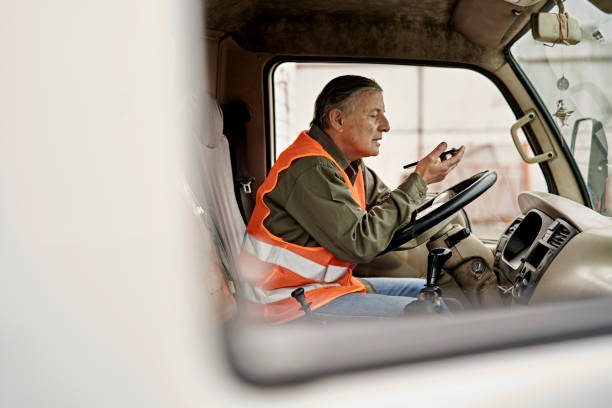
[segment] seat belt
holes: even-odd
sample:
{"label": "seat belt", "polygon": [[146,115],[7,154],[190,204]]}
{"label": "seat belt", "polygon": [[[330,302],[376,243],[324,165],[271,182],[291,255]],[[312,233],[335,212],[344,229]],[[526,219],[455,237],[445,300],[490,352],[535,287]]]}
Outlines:
{"label": "seat belt", "polygon": [[227,137],[230,143],[230,151],[236,199],[239,204],[240,211],[246,225],[248,224],[253,208],[253,192],[251,186],[255,179],[248,171],[247,166],[246,129],[246,123],[251,119],[252,115],[251,110],[245,102],[238,100],[224,105],[223,110],[224,133]]}

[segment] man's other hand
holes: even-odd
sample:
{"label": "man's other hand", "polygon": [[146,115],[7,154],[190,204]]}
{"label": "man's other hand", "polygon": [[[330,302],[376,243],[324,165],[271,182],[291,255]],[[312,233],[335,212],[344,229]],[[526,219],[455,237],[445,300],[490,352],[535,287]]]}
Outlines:
{"label": "man's other hand", "polygon": [[442,160],[439,156],[447,150],[447,142],[442,142],[430,153],[418,162],[415,171],[415,173],[419,174],[427,184],[430,184],[442,181],[447,175],[451,171],[459,164],[464,154],[465,146],[461,146],[449,159],[443,158]]}

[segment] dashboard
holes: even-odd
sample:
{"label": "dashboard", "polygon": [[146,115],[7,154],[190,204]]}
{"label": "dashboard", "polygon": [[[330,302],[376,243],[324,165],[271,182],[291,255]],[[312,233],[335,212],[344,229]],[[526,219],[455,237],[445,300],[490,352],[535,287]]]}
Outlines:
{"label": "dashboard", "polygon": [[500,238],[494,254],[494,266],[496,271],[503,274],[512,284],[511,292],[515,301],[522,304],[527,304],[531,298],[540,280],[551,263],[564,247],[579,231],[566,220],[559,217],[553,218],[542,211],[534,208],[514,220],[504,232]]}

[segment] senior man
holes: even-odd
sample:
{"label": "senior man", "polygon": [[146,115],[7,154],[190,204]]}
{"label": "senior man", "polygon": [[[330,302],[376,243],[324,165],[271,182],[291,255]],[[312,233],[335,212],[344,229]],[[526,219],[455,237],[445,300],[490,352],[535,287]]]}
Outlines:
{"label": "senior man", "polygon": [[387,188],[374,172],[363,164],[362,158],[378,155],[383,134],[391,130],[385,112],[382,89],[374,80],[358,76],[341,76],[330,81],[316,99],[314,116],[310,130],[302,132],[293,144],[283,151],[257,193],[254,211],[249,223],[240,259],[240,267],[245,283],[243,290],[250,314],[275,324],[287,322],[304,316],[297,302],[291,296],[292,290],[302,287],[314,313],[329,320],[357,318],[390,318],[403,315],[405,306],[414,301],[424,283],[423,279],[400,278],[368,278],[366,282],[351,276],[356,263],[369,262],[388,245],[395,232],[408,224],[412,214],[424,200],[428,184],[440,181],[459,163],[465,151],[463,146],[447,161],[439,158],[448,146],[443,142],[420,161],[411,175],[394,190]]}

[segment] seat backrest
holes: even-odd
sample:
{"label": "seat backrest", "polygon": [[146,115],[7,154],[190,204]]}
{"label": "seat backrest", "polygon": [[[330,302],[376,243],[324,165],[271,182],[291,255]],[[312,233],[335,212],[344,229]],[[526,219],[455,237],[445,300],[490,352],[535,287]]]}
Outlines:
{"label": "seat backrest", "polygon": [[207,199],[206,203],[222,241],[232,260],[236,260],[239,254],[246,229],[245,224],[239,209],[234,190],[230,150],[228,140],[223,133],[223,123],[222,112],[216,100],[209,95],[208,113],[209,127],[212,131],[208,132],[206,143],[200,143],[200,153],[203,164],[204,175],[203,182]]}
{"label": "seat backrest", "polygon": [[235,293],[237,277],[236,261],[240,251],[246,228],[237,204],[234,188],[228,139],[223,135],[223,123],[222,112],[216,100],[210,94],[203,93],[190,96],[181,109],[182,115],[186,115],[189,138],[186,148],[187,156],[185,160],[187,166],[185,187],[201,214],[202,220],[208,229],[215,242],[216,250],[225,268],[230,290]]}

